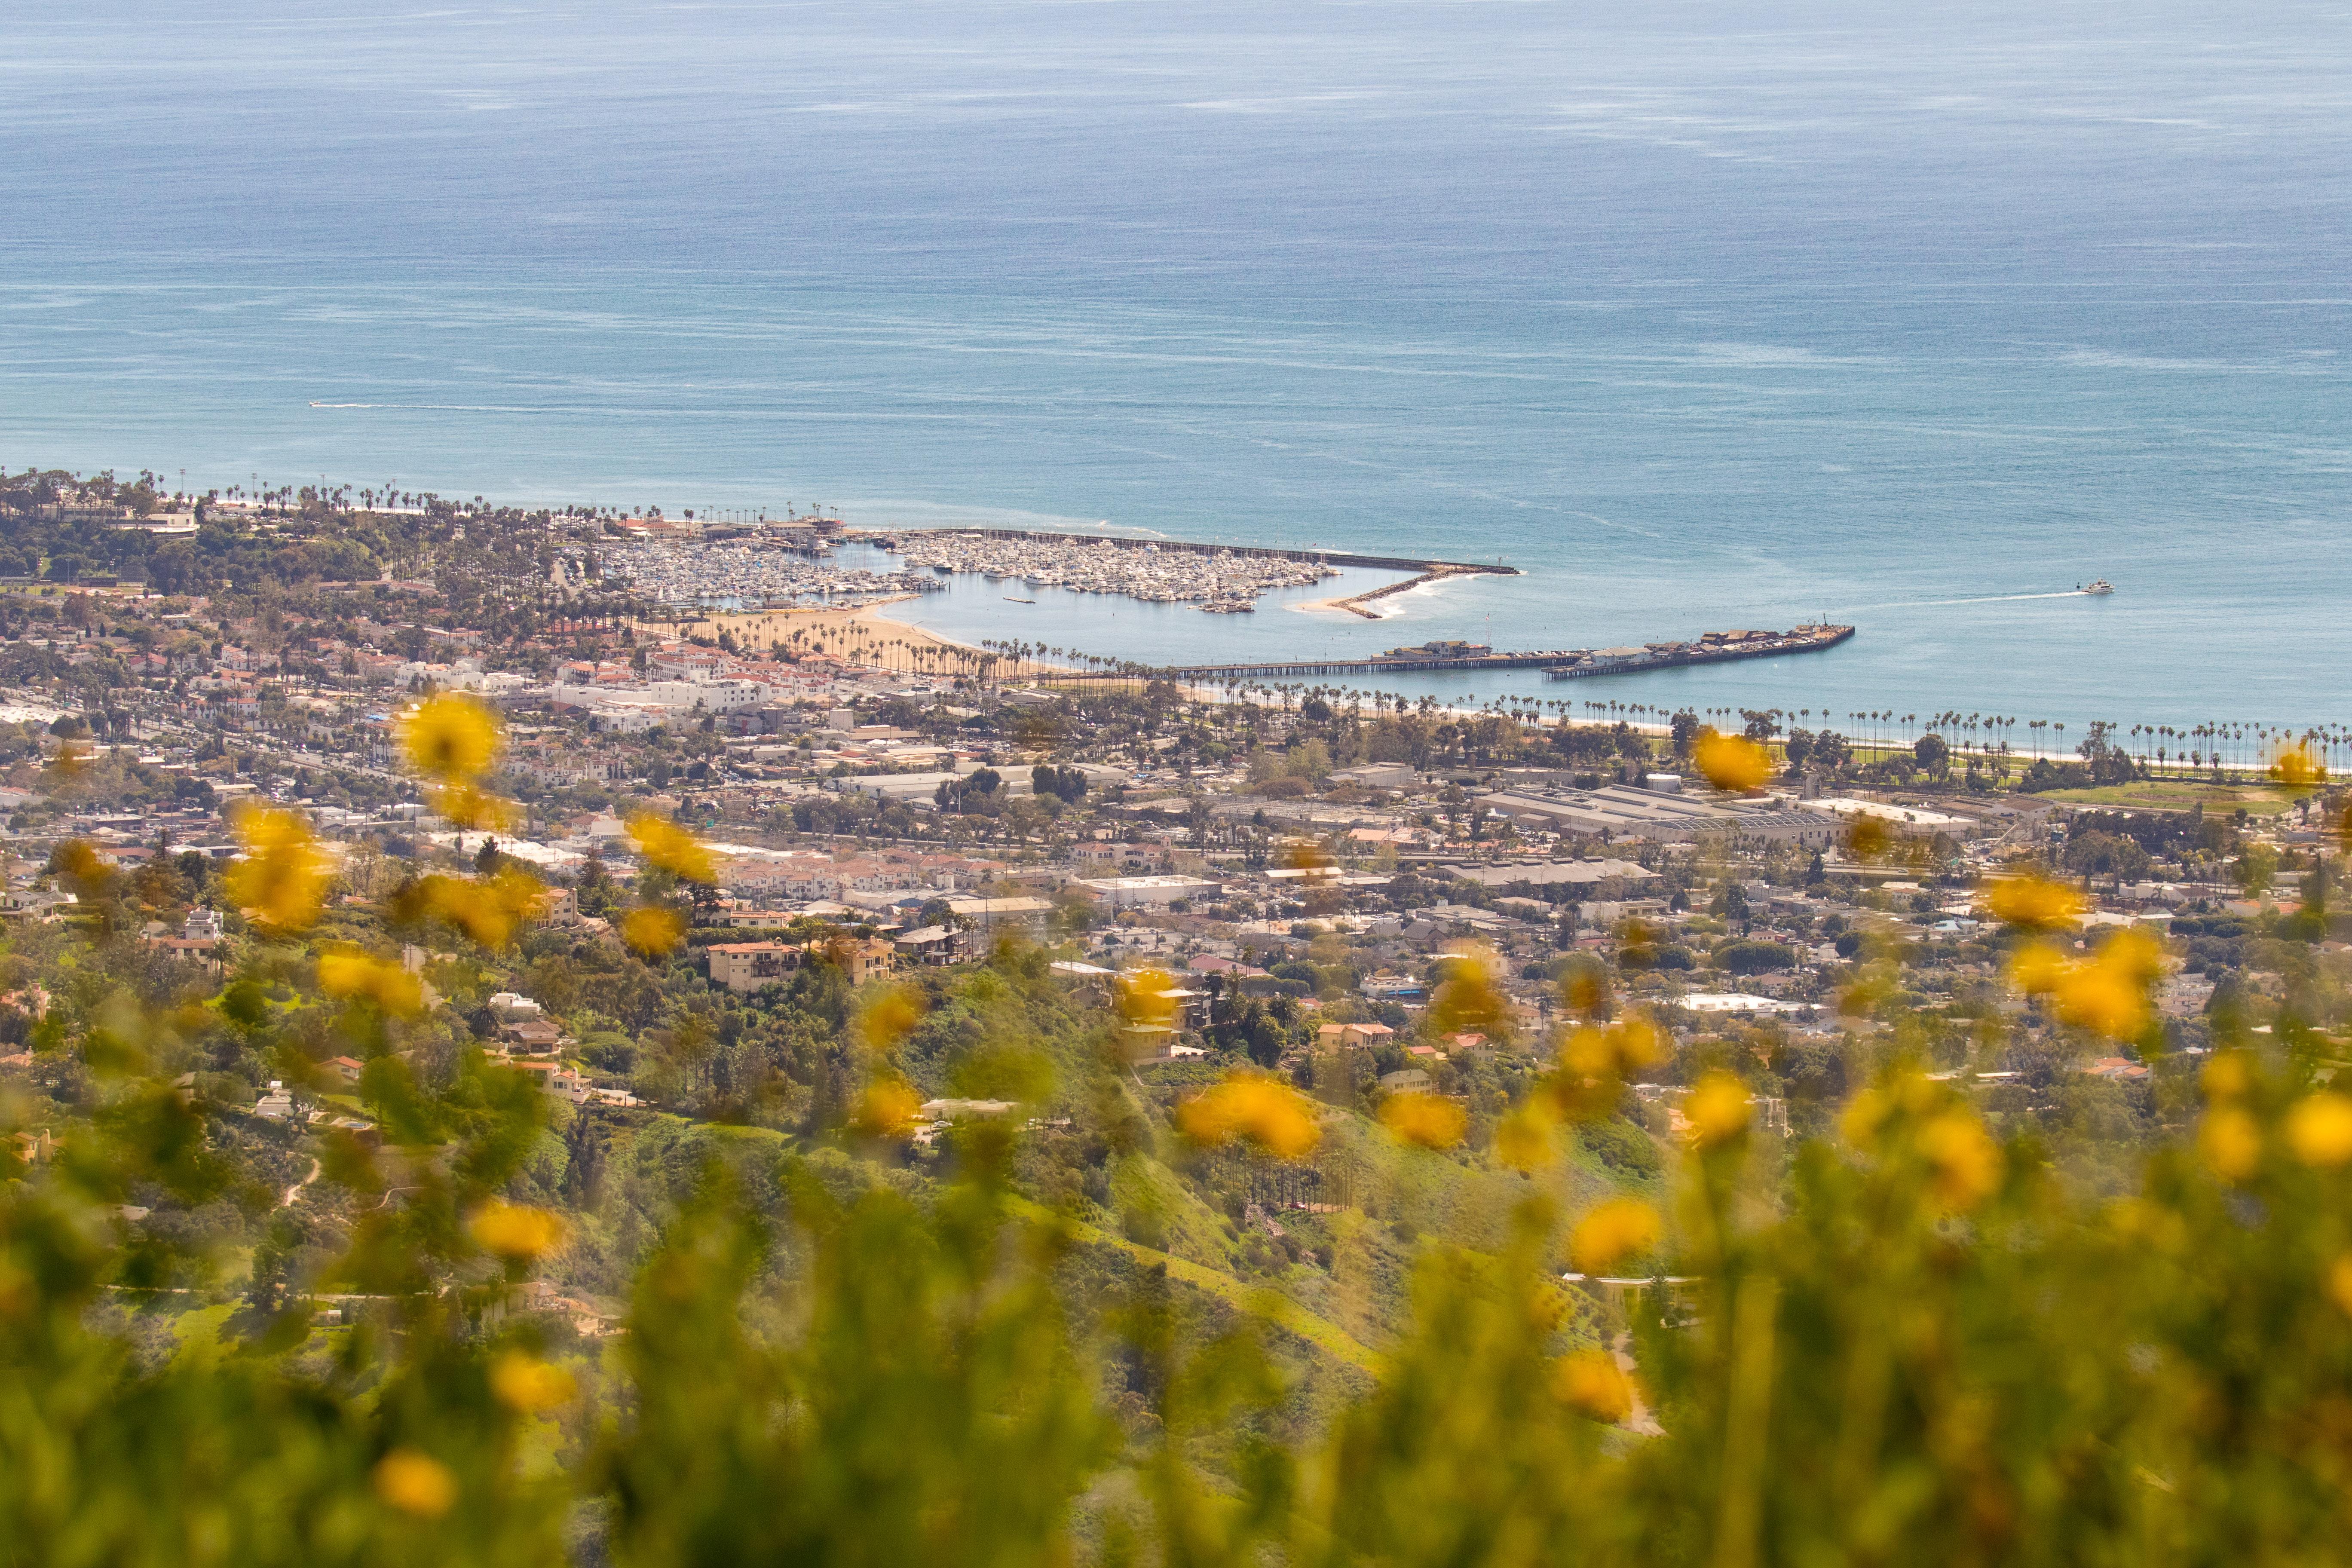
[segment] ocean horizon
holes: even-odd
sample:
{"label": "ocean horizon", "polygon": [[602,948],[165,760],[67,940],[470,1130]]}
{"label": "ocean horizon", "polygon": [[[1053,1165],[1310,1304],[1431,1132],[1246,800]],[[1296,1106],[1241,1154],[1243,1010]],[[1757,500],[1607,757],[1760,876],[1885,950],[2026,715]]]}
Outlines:
{"label": "ocean horizon", "polygon": [[0,463],[159,471],[174,485],[347,482],[509,502],[711,510],[828,503],[861,528],[976,522],[1507,563],[1524,573],[1395,596],[1378,623],[1265,605],[1252,617],[1111,602],[1025,606],[956,591],[900,612],[966,640],[1019,636],[1122,658],[1342,657],[1448,636],[1511,647],[1597,647],[1830,618],[1859,631],[1831,653],[1595,681],[1383,681],[1412,695],[2013,715],[2069,723],[2330,725],[2348,716],[2323,676],[2352,651],[2343,542],[2352,486],[2340,251],[2352,166],[2347,18],[2322,6],[1958,7],[1895,18],[1861,5],[1702,5],[1617,21],[1547,5],[557,7],[383,15],[352,4],[99,7],[25,18],[0,68],[0,142],[16,180],[0,278]]}

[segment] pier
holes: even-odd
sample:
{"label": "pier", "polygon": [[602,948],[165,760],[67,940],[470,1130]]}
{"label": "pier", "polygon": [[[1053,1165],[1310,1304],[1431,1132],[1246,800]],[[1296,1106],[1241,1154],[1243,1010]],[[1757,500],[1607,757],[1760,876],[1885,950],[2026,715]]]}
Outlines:
{"label": "pier", "polygon": [[1457,672],[1544,668],[1552,679],[1573,679],[1826,650],[1852,638],[1856,629],[1853,626],[1813,625],[1781,632],[1732,631],[1706,634],[1696,642],[1654,644],[1598,649],[1498,652],[1482,645],[1439,642],[1392,649],[1381,654],[1354,658],[1165,667],[1159,674],[1191,680],[1310,679],[1329,676],[1370,676],[1436,671]]}

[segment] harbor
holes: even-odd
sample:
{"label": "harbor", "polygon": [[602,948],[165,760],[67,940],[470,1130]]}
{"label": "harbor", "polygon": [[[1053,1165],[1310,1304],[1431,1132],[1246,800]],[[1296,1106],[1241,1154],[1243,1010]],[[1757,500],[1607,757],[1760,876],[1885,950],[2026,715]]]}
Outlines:
{"label": "harbor", "polygon": [[1128,597],[1149,604],[1190,604],[1209,614],[1253,614],[1259,600],[1270,593],[1319,584],[1350,568],[1408,573],[1409,579],[1328,603],[1370,619],[1381,618],[1361,604],[1440,576],[1472,574],[1517,575],[1509,566],[1360,555],[1349,552],[1244,546],[1023,530],[974,528],[850,535],[854,539],[902,559],[910,574],[925,569],[942,575],[978,574],[989,582]]}

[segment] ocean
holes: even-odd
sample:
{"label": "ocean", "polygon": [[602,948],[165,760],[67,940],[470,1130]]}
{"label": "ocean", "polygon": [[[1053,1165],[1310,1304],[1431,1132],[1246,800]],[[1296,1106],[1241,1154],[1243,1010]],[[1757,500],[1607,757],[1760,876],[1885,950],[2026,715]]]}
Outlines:
{"label": "ocean", "polygon": [[2352,476],[2343,238],[2352,228],[2352,16],[2334,5],[1715,4],[1617,9],[1563,4],[509,4],[393,10],[340,1],[100,4],[16,15],[0,71],[0,462],[137,471],[200,486],[328,480],[514,501],[718,509],[828,503],[862,526],[979,521],[1507,563],[1524,572],[1384,600],[1390,619],[1038,604],[963,586],[902,612],[968,637],[1021,637],[1120,658],[1349,654],[1448,636],[1516,647],[1595,647],[1831,617],[1860,630],[1832,653],[1549,688],[1535,677],[1391,683],[1412,694],[1846,713],[1957,710],[2068,722],[2322,724],[2343,721]]}

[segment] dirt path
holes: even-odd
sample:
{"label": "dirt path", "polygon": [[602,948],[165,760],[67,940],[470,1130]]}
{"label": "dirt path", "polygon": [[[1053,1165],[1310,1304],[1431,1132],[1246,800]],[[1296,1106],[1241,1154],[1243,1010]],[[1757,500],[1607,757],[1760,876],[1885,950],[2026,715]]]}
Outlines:
{"label": "dirt path", "polygon": [[289,1207],[298,1200],[305,1188],[315,1182],[320,1174],[321,1167],[320,1161],[314,1159],[307,1174],[298,1183],[289,1186],[282,1194],[279,1207]]}

